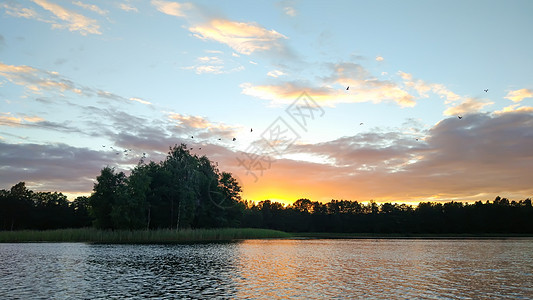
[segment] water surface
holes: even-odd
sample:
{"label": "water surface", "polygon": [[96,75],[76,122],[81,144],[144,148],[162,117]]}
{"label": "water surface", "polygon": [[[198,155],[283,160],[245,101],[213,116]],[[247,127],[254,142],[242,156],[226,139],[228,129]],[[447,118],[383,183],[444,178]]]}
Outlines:
{"label": "water surface", "polygon": [[342,298],[452,298],[471,299],[488,298],[533,299],[533,240],[426,240],[400,239],[320,240],[250,240],[232,243],[173,245],[95,245],[79,243],[42,243],[0,244],[0,299],[144,299],[148,298],[167,299],[244,299],[289,298],[321,299]]}

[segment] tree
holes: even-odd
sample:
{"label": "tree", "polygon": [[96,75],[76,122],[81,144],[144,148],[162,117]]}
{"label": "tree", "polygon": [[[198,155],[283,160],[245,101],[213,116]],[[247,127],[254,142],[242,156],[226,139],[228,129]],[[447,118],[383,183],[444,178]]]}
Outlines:
{"label": "tree", "polygon": [[7,230],[12,230],[29,228],[30,214],[33,208],[32,196],[33,192],[27,189],[24,182],[20,182],[10,188],[10,191],[3,190],[0,194],[0,217],[2,229]]}
{"label": "tree", "polygon": [[102,173],[96,178],[97,182],[94,184],[93,193],[90,198],[91,212],[95,219],[94,224],[97,228],[106,229],[114,229],[115,225],[112,218],[112,214],[113,207],[118,198],[123,197],[122,193],[125,191],[124,185],[126,176],[123,172],[115,173],[114,168],[106,167],[100,171]]}
{"label": "tree", "polygon": [[147,171],[145,167],[139,166],[132,171],[129,177],[125,180],[125,184],[123,186],[119,186],[120,191],[112,206],[110,215],[112,219],[114,228],[121,229],[139,229],[147,227],[146,218],[146,214],[148,207],[147,196],[151,179],[147,174]]}

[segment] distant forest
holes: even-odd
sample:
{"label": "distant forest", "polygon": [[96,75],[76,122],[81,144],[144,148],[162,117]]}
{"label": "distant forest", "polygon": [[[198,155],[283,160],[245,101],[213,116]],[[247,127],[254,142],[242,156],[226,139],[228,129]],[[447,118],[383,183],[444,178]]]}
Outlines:
{"label": "distant forest", "polygon": [[512,201],[498,197],[493,201],[469,203],[457,202],[440,203],[422,202],[416,206],[388,203],[379,204],[372,201],[367,204],[346,200],[332,200],[326,204],[302,198],[287,206],[267,200],[256,203],[240,199],[241,187],[230,173],[222,172],[205,156],[199,157],[190,153],[185,144],[170,148],[166,159],[158,163],[140,161],[128,176],[109,167],[103,168],[94,185],[93,192],[90,197],[79,197],[71,202],[60,192],[34,192],[26,188],[25,183],[21,182],[6,190],[0,190],[0,230],[80,228],[92,226],[102,229],[154,229],[167,228],[179,230],[185,228],[247,227],[275,229],[290,232],[369,233],[427,233],[431,234],[450,233],[533,233],[533,210],[531,199]]}

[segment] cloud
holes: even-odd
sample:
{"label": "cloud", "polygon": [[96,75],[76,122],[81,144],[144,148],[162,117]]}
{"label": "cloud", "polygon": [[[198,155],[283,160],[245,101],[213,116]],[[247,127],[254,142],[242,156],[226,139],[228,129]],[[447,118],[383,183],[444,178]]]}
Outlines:
{"label": "cloud", "polygon": [[10,113],[0,113],[0,126],[19,127],[21,127],[29,123],[41,122],[45,120],[40,117],[34,116],[28,116],[16,117],[14,116]]}
{"label": "cloud", "polygon": [[205,24],[190,27],[189,29],[197,37],[204,40],[213,40],[227,45],[240,54],[249,55],[255,52],[271,50],[279,50],[284,48],[280,40],[287,39],[287,37],[273,30],[268,30],[254,23],[249,23],[237,22],[221,19],[214,19]]}
{"label": "cloud", "polygon": [[458,101],[463,98],[449,90],[442,84],[428,83],[422,80],[418,79],[413,79],[412,74],[407,73],[400,71],[398,73],[403,80],[403,83],[407,88],[415,90],[421,98],[427,98],[429,97],[428,93],[431,92],[445,99],[446,104],[452,103]]}
{"label": "cloud", "polygon": [[[81,35],[94,34],[101,34],[100,30],[100,26],[96,20],[92,19],[66,9],[59,5],[51,3],[45,0],[34,0],[32,1],[46,10],[50,11],[56,18],[51,20],[52,24],[52,28],[57,28],[61,29],[66,28],[70,31],[78,31]],[[58,22],[57,19],[58,19],[64,22]]]}
{"label": "cloud", "polygon": [[168,15],[179,17],[184,17],[186,16],[185,11],[194,8],[193,4],[189,3],[182,3],[167,1],[156,0],[152,0],[151,3],[153,5],[157,8],[157,10]]}
{"label": "cloud", "polygon": [[[289,148],[291,156],[304,155],[313,155],[320,163],[291,159],[280,159],[275,161],[259,180],[260,184],[250,185],[247,194],[259,195],[261,187],[273,189],[282,185],[284,190],[297,191],[294,199],[307,196],[315,198],[311,200],[329,201],[331,199],[340,199],[390,201],[487,200],[479,197],[502,195],[508,193],[522,197],[530,197],[533,192],[529,179],[533,161],[529,149],[533,149],[533,118],[531,114],[521,113],[511,114],[473,114],[462,120],[455,118],[444,119],[428,130],[422,131],[427,135],[424,140],[415,140],[413,136],[395,132],[372,132],[340,138],[323,143],[294,145]],[[247,175],[241,169],[242,178]]]}
{"label": "cloud", "polygon": [[1,3],[0,6],[1,7],[5,9],[7,14],[14,17],[21,17],[29,19],[39,19],[39,17],[38,13],[34,10],[30,8],[26,8],[15,2],[16,3]]}
{"label": "cloud", "polygon": [[514,112],[524,113],[533,112],[533,107],[529,106],[520,106],[521,105],[518,103],[504,107],[502,110],[494,112],[497,114],[506,113],[516,113]]}
{"label": "cloud", "polygon": [[144,100],[140,98],[134,97],[129,98],[130,101],[133,101],[141,103],[142,104],[149,105],[153,104],[151,102]]}
{"label": "cloud", "polygon": [[384,58],[381,56],[376,56],[375,60],[379,62],[384,61]]}
{"label": "cloud", "polygon": [[109,92],[84,86],[76,83],[69,79],[62,76],[58,72],[47,71],[23,65],[19,66],[5,64],[0,61],[0,76],[2,76],[12,83],[18,85],[25,87],[28,92],[40,95],[46,91],[61,95],[66,91],[87,97],[99,97],[126,103],[130,101],[134,101],[145,104],[149,104],[148,101],[137,98],[130,98],[128,99],[116,94]]}
{"label": "cloud", "polygon": [[236,65],[230,69],[227,68],[224,61],[220,57],[214,56],[203,56],[196,59],[197,63],[196,65],[185,67],[182,69],[195,70],[196,74],[225,74],[244,70],[244,67],[241,65]]}
{"label": "cloud", "polygon": [[277,6],[281,8],[284,14],[291,17],[295,17],[297,14],[297,12],[295,8],[294,9],[295,3],[295,1],[289,0],[286,0],[276,3]]}
{"label": "cloud", "polygon": [[[255,85],[251,83],[244,83],[240,85],[243,94],[271,101],[274,104],[283,104],[290,103],[296,99],[301,93],[305,91],[316,101],[322,105],[333,106],[340,103],[359,103],[366,102],[379,103],[392,101],[402,107],[411,107],[416,105],[415,98],[400,86],[390,81],[379,80],[374,77],[364,68],[360,65],[352,63],[341,63],[337,64],[329,64],[328,67],[331,71],[331,75],[320,79],[323,81],[317,84],[305,81],[292,81],[263,85]],[[345,89],[349,85],[349,90]]]}
{"label": "cloud", "polygon": [[83,8],[94,12],[100,15],[104,16],[108,14],[109,12],[100,8],[96,5],[92,4],[87,4],[83,3],[80,1],[74,1],[72,3]]}
{"label": "cloud", "polygon": [[529,89],[520,89],[518,90],[510,91],[504,98],[508,99],[516,103],[517,102],[521,102],[523,99],[528,98],[533,98],[533,91]]}
{"label": "cloud", "polygon": [[491,105],[495,103],[489,101],[485,99],[472,98],[468,98],[456,106],[447,109],[442,113],[447,116],[460,115],[479,112],[486,106]]}
{"label": "cloud", "polygon": [[293,17],[295,17],[297,14],[296,10],[292,7],[284,7],[284,9],[283,9],[286,15]]}
{"label": "cloud", "polygon": [[278,77],[286,75],[287,74],[279,70],[272,70],[267,73],[267,75],[271,77],[278,78]]}
{"label": "cloud", "polygon": [[127,12],[138,12],[138,9],[130,4],[128,3],[120,3],[119,8]]}
{"label": "cloud", "polygon": [[30,189],[37,191],[88,192],[92,190],[94,180],[101,169],[112,162],[116,158],[110,153],[104,153],[84,148],[78,148],[63,144],[42,145],[36,144],[9,144],[0,140],[0,163],[4,172],[0,172],[0,181],[6,189],[19,182],[24,181]]}

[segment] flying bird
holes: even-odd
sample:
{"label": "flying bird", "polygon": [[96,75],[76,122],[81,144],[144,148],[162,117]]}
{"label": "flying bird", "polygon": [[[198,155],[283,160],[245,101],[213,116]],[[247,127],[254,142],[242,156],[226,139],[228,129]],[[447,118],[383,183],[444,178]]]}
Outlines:
{"label": "flying bird", "polygon": [[362,121],[360,124],[361,125],[363,125]]}
{"label": "flying bird", "polygon": [[462,116],[458,116],[458,119],[462,119]]}
{"label": "flying bird", "polygon": [[199,147],[199,151],[200,150],[203,148]]}
{"label": "flying bird", "polygon": [[236,138],[231,139],[234,141],[236,141]]}
{"label": "flying bird", "polygon": [[221,140],[221,138],[218,138],[218,140]]}
{"label": "flying bird", "polygon": [[191,138],[194,138],[192,135]]}
{"label": "flying bird", "polygon": [[484,89],[485,92],[488,92],[488,89]]}
{"label": "flying bird", "polygon": [[250,132],[253,132],[253,129],[251,127]]}

